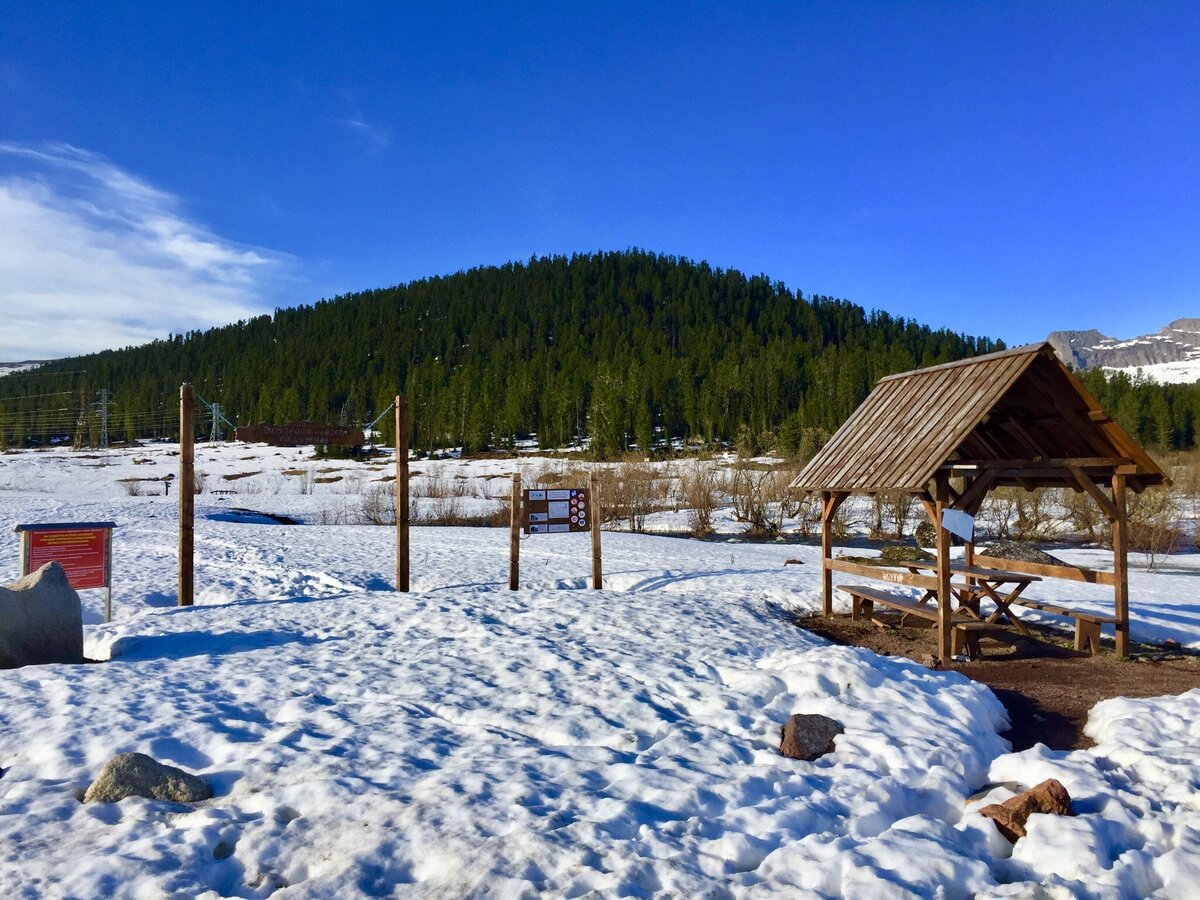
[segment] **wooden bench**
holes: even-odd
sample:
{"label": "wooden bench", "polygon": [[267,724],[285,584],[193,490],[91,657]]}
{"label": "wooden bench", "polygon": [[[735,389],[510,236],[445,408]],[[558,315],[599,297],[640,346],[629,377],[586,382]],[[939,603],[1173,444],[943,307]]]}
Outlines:
{"label": "wooden bench", "polygon": [[1090,655],[1096,655],[1100,649],[1101,625],[1106,624],[1115,624],[1119,621],[1116,617],[1075,610],[1033,599],[1020,597],[1012,601],[1017,605],[1061,616],[1073,618],[1075,622],[1075,640],[1074,647],[1077,652],[1086,652]]}
{"label": "wooden bench", "polygon": [[[901,612],[901,624],[905,616],[912,615],[936,623],[940,619],[937,606],[927,606],[917,602],[908,596],[869,586],[857,585],[852,586],[842,585],[837,589],[850,595],[852,601],[851,618],[856,621],[871,615],[875,603]],[[980,633],[995,630],[995,626],[979,620],[958,618],[952,620],[952,655],[958,656],[964,652],[973,659],[982,656],[978,639]],[[955,585],[955,589],[971,590],[967,585]]]}

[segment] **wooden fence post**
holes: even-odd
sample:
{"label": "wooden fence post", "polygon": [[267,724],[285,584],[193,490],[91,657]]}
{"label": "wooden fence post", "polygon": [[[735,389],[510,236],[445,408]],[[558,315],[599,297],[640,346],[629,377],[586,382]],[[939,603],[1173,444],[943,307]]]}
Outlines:
{"label": "wooden fence post", "polygon": [[179,511],[178,572],[178,606],[193,606],[194,582],[194,392],[192,384],[184,382],[180,390],[180,472],[178,492]]}
{"label": "wooden fence post", "polygon": [[600,590],[603,586],[601,540],[601,530],[602,514],[600,481],[594,470],[589,476],[589,492],[591,545],[592,557],[592,571],[593,589]]}
{"label": "wooden fence post", "polygon": [[510,530],[510,556],[509,589],[514,591],[518,590],[519,582],[520,526],[522,522],[521,508],[522,502],[521,476],[519,472],[512,475]]}
{"label": "wooden fence post", "polygon": [[395,481],[396,563],[396,591],[407,593],[410,589],[410,523],[409,500],[409,411],[406,397],[398,394],[395,399]]}
{"label": "wooden fence post", "polygon": [[1115,616],[1118,620],[1115,625],[1116,654],[1120,657],[1127,657],[1129,653],[1130,637],[1128,599],[1129,586],[1128,579],[1128,536],[1126,490],[1126,477],[1122,474],[1114,474],[1112,481],[1113,502],[1116,508],[1116,516],[1112,523],[1112,541],[1114,560],[1114,572]]}
{"label": "wooden fence post", "polygon": [[937,567],[938,638],[939,657],[944,663],[951,658],[953,651],[953,598],[951,592],[950,545],[950,533],[944,528],[942,520],[944,512],[949,507],[949,491],[948,476],[944,473],[937,473],[935,500],[936,504],[936,539]]}

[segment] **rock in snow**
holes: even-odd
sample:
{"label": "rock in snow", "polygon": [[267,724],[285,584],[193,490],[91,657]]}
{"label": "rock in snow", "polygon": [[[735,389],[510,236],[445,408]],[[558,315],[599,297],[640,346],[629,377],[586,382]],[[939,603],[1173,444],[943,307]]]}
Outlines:
{"label": "rock in snow", "polygon": [[1038,785],[999,804],[992,804],[979,809],[980,814],[993,820],[1002,834],[1013,843],[1026,835],[1026,822],[1031,814],[1038,813],[1061,815],[1071,815],[1070,796],[1061,782],[1055,779],[1047,779]]}
{"label": "rock in snow", "polygon": [[49,562],[33,573],[6,586],[0,586],[0,668],[12,668],[29,665],[55,663],[81,663],[83,659],[83,630],[81,601],[77,593],[69,584],[63,567],[57,562]]}
{"label": "rock in snow", "polygon": [[826,716],[814,714],[793,714],[783,727],[780,754],[790,758],[811,761],[835,750],[834,738],[845,731],[840,723]]}
{"label": "rock in snow", "polygon": [[115,755],[105,765],[84,796],[84,802],[116,802],[131,796],[191,804],[212,797],[211,789],[202,779],[181,769],[163,764],[142,753],[130,752]]}

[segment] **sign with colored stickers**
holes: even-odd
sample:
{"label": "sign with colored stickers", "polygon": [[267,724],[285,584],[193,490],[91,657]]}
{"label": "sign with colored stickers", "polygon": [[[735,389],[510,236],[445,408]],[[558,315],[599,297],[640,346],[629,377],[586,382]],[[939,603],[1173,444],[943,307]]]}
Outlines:
{"label": "sign with colored stickers", "polygon": [[589,530],[591,513],[588,488],[566,488],[533,490],[527,489],[523,492],[523,526],[526,534],[541,534],[583,532]]}

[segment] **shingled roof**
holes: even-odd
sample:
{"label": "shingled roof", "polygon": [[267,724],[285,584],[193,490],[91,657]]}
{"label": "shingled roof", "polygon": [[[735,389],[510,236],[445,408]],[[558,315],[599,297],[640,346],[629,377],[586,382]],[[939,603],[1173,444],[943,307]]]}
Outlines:
{"label": "shingled roof", "polygon": [[965,475],[991,469],[994,486],[1078,486],[1078,471],[1101,484],[1120,470],[1134,491],[1167,481],[1163,471],[1101,408],[1075,375],[1059,359],[1046,342],[885,377],[792,483],[793,490],[862,493],[924,491],[939,468]]}

